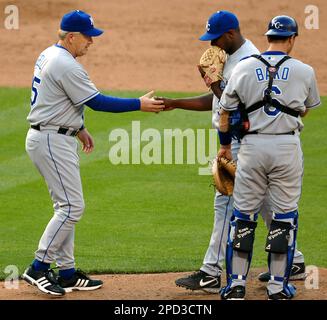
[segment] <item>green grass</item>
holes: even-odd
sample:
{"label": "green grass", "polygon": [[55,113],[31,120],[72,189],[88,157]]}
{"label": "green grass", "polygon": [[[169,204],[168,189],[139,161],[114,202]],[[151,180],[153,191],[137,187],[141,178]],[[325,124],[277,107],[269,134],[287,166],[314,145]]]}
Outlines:
{"label": "green grass", "polygon": [[[213,220],[213,204],[214,190],[210,187],[211,177],[198,175],[199,164],[191,165],[113,165],[109,160],[109,133],[116,128],[123,128],[130,132],[132,120],[141,120],[141,131],[150,128],[157,128],[162,135],[163,129],[210,128],[211,114],[207,112],[189,112],[177,110],[158,115],[145,113],[107,114],[86,110],[86,124],[96,141],[96,149],[92,154],[87,156],[81,153],[81,170],[86,206],[84,217],[76,226],[75,256],[78,266],[88,271],[118,273],[181,271],[194,270],[200,267],[210,238]],[[0,92],[1,107],[0,112],[1,123],[0,132],[0,204],[0,279],[5,277],[4,270],[7,265],[17,265],[20,273],[31,261],[41,235],[52,214],[52,206],[46,186],[26,154],[24,149],[25,137],[28,126],[26,119],[29,109],[30,90],[2,88]],[[324,138],[327,125],[326,108],[321,107],[311,112],[304,120],[305,128],[302,137],[305,160],[305,171],[303,192],[300,207],[300,224],[298,246],[305,256],[307,263],[327,267],[326,244],[327,221],[324,219],[325,209],[324,197],[327,185],[327,142]],[[266,233],[267,232],[261,220],[257,230],[253,266],[262,266],[266,264],[266,255],[263,249]],[[125,97],[139,96],[142,92],[110,92],[110,94]],[[190,96],[196,93],[157,93],[173,96]]]}

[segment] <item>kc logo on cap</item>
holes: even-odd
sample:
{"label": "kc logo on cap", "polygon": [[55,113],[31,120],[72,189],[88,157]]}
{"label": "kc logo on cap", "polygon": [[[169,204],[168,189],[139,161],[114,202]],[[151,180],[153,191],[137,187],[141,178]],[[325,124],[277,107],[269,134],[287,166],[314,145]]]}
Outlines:
{"label": "kc logo on cap", "polygon": [[277,21],[273,23],[273,26],[277,29],[278,29],[282,26],[280,22],[278,21]]}
{"label": "kc logo on cap", "polygon": [[239,23],[237,18],[233,13],[226,11],[222,10],[216,12],[212,15],[209,18],[206,24],[206,33],[200,37],[200,40],[205,41],[210,41],[216,39],[220,37],[225,33],[232,29],[236,29],[239,27]]}
{"label": "kc logo on cap", "polygon": [[73,11],[68,13],[63,16],[60,27],[62,31],[75,32],[79,32],[83,34],[88,36],[93,37],[101,35],[103,31],[94,27],[94,22],[91,16],[88,14],[80,10],[75,10]]}

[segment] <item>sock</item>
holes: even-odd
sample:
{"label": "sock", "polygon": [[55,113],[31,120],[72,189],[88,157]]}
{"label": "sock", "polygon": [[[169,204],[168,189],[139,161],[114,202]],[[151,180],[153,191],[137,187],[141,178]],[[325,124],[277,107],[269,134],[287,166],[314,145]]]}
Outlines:
{"label": "sock", "polygon": [[73,276],[75,272],[75,268],[70,268],[72,269],[60,270],[59,271],[59,276],[67,280],[68,279],[69,279]]}
{"label": "sock", "polygon": [[50,268],[50,264],[49,263],[45,263],[40,261],[36,259],[35,259],[32,264],[33,269],[36,271],[45,271],[49,269]]}

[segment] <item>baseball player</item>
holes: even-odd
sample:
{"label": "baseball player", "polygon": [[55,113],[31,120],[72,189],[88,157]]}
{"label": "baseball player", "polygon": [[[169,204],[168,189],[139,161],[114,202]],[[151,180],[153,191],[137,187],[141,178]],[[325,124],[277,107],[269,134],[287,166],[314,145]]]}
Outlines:
{"label": "baseball player", "polygon": [[[239,61],[248,56],[259,53],[257,49],[250,40],[244,38],[240,31],[238,18],[232,13],[227,11],[218,11],[210,16],[207,22],[206,27],[207,32],[199,39],[203,41],[211,41],[211,45],[216,45],[225,50],[228,54],[223,71],[223,79],[218,86],[212,88],[215,94],[211,93],[196,97],[181,99],[170,99],[164,98],[165,105],[167,109],[178,108],[187,110],[202,111],[212,110],[212,127],[218,129],[218,107],[219,99],[229,79],[233,69]],[[225,264],[225,252],[228,234],[228,225],[232,214],[233,206],[233,198],[221,194],[216,192],[214,200],[214,223],[211,238],[200,270],[186,277],[175,280],[176,285],[193,290],[202,290],[209,293],[218,293],[220,288],[222,271]],[[304,273],[304,257],[300,251],[296,251],[293,277],[303,277]],[[270,222],[270,211],[269,206],[266,202],[261,213],[268,227]],[[232,139],[232,156],[236,161],[240,144],[238,140]],[[265,273],[261,275],[261,280],[266,280],[270,275]]]}
{"label": "baseball player", "polygon": [[268,262],[270,277],[267,288],[268,298],[273,300],[290,299],[295,296],[295,287],[288,283],[292,266],[297,231],[298,211],[298,203],[301,193],[303,169],[303,157],[299,135],[303,127],[301,119],[310,109],[320,105],[320,99],[313,68],[295,59],[288,56],[294,45],[298,31],[297,23],[293,18],[286,16],[277,16],[270,21],[267,33],[269,49],[260,55],[254,55],[240,62],[234,69],[220,100],[220,136],[221,148],[217,156],[229,155],[231,147],[231,139],[229,131],[223,130],[226,120],[231,112],[243,107],[246,115],[244,120],[249,121],[250,127],[241,141],[233,195],[234,199],[234,206],[226,252],[227,285],[221,291],[221,299],[243,299],[245,295],[245,283],[251,260],[256,222],[261,207],[268,192],[272,211],[272,218],[265,248],[268,253]]}
{"label": "baseball player", "polygon": [[[59,38],[58,43],[44,50],[38,58],[35,65],[32,86],[31,109],[27,118],[31,126],[26,136],[26,150],[33,163],[45,180],[53,202],[54,214],[44,231],[35,254],[35,259],[22,276],[27,282],[38,287],[40,291],[53,295],[61,296],[73,290],[92,290],[100,288],[103,284],[101,280],[92,280],[81,270],[75,269],[74,248],[74,233],[75,225],[81,218],[85,208],[79,166],[78,143],[75,137],[80,140],[84,152],[89,153],[94,149],[93,139],[85,127],[84,110],[84,104],[96,111],[113,112],[125,112],[138,110],[152,112],[160,112],[164,107],[162,102],[151,99],[152,92],[138,99],[122,99],[101,94],[91,81],[86,71],[76,58],[85,55],[93,42],[93,38],[101,35],[103,31],[94,27],[92,17],[83,11],[75,10],[63,16],[58,34]],[[57,278],[50,266],[54,261],[59,269],[59,277]]]}

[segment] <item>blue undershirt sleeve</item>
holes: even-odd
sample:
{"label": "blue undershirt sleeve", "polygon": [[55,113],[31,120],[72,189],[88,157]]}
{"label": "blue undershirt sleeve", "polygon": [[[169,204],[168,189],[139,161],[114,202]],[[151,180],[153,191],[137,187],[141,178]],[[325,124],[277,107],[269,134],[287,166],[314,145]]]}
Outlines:
{"label": "blue undershirt sleeve", "polygon": [[221,146],[222,145],[229,145],[231,143],[232,139],[231,134],[228,132],[224,133],[226,132],[222,132],[218,130],[217,129],[218,133],[218,134]]}
{"label": "blue undershirt sleeve", "polygon": [[136,111],[140,110],[140,101],[139,99],[131,98],[120,98],[109,96],[104,95],[100,93],[95,97],[86,102],[85,105],[96,111],[111,112],[116,113],[125,112]]}

